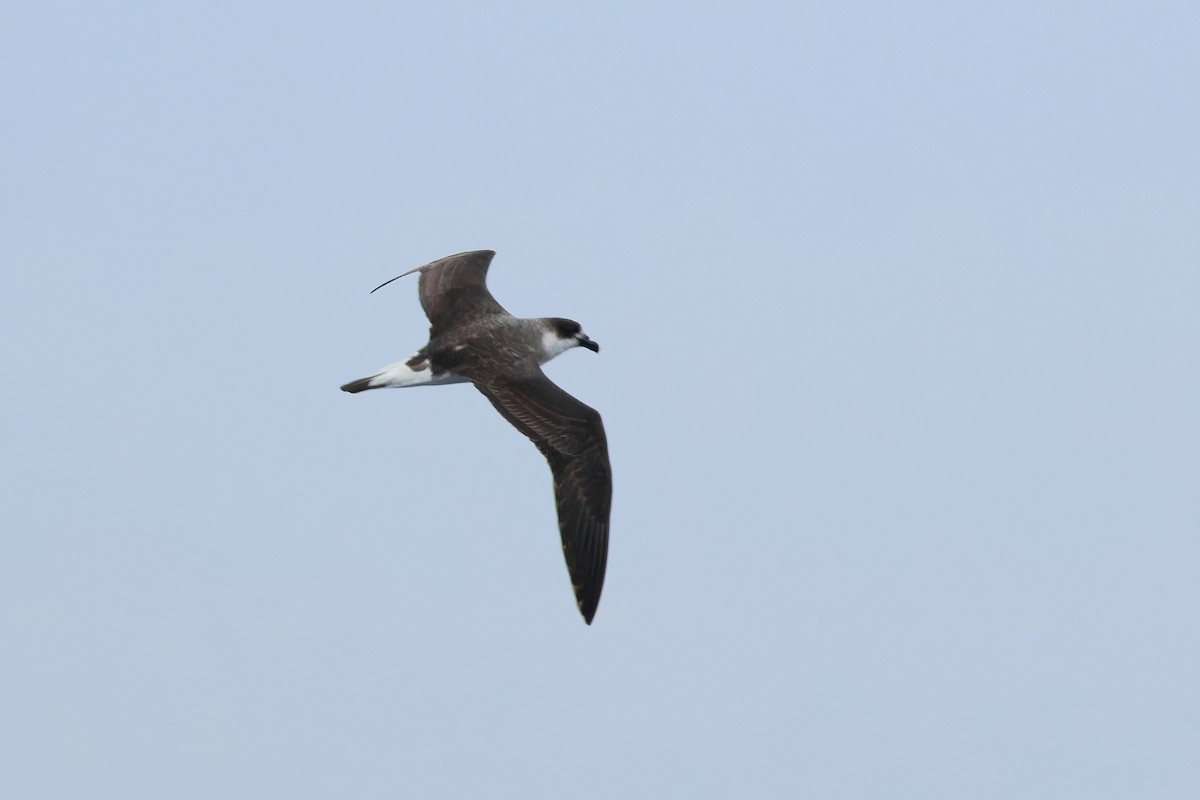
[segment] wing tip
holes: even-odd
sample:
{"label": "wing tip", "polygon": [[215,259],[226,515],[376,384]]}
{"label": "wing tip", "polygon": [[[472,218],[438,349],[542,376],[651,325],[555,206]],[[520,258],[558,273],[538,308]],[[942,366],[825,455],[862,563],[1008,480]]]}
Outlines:
{"label": "wing tip", "polygon": [[577,606],[587,625],[591,625],[597,610],[600,598],[600,592],[591,593],[586,592],[580,588],[576,590],[576,594]]}

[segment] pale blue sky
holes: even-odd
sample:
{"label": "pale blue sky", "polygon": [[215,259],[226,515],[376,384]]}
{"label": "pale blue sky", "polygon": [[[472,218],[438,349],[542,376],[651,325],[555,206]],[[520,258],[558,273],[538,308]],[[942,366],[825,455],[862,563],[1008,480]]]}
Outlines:
{"label": "pale blue sky", "polygon": [[[1081,3],[557,4],[71,3],[14,4],[0,14],[0,315],[4,392],[0,573],[0,796],[16,798],[773,797],[856,798],[1197,798],[1200,538],[1200,225],[1200,11],[1193,3]],[[465,385],[346,396],[336,387],[415,350],[428,333],[411,278],[368,296],[379,282],[434,258],[475,247],[496,249],[490,286],[514,314],[572,316],[603,346],[555,360],[550,377],[604,414],[616,478],[608,584],[592,628],[576,612],[557,540],[549,472],[538,452]]]}

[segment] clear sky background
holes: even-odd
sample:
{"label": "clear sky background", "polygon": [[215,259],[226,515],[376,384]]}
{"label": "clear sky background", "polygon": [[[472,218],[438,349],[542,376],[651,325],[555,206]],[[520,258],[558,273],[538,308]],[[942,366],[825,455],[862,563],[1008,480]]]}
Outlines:
{"label": "clear sky background", "polygon": [[[784,797],[847,798],[1194,798],[1200,795],[1200,411],[1200,7],[1191,2],[511,4],[22,2],[0,14],[0,355],[3,371],[0,537],[0,795],[7,798]],[[513,313],[578,318],[603,350],[569,352],[547,368],[553,380],[604,414],[616,480],[608,580],[594,626],[582,624],[561,558],[548,468],[538,452],[467,385],[346,395],[337,386],[415,351],[428,336],[413,277],[368,296],[380,281],[450,252],[495,248],[490,288]]]}

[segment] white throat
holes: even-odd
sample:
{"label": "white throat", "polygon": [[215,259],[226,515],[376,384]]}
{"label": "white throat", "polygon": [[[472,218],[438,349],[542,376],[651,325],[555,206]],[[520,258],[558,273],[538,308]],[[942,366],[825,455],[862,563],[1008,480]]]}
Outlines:
{"label": "white throat", "polygon": [[559,337],[555,331],[547,330],[542,333],[540,360],[542,365],[560,354],[574,347],[578,346],[579,342],[574,337],[564,338]]}

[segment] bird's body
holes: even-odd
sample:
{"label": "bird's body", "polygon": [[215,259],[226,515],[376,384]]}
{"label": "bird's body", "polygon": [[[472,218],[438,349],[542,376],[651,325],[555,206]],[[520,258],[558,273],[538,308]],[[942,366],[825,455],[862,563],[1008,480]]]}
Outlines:
{"label": "bird's body", "polygon": [[611,472],[601,415],[556,386],[541,370],[541,364],[578,345],[598,352],[598,347],[573,321],[560,318],[516,318],[499,305],[486,289],[486,271],[494,255],[493,251],[472,251],[440,259],[410,272],[420,272],[419,296],[431,323],[429,343],[406,361],[389,365],[376,374],[341,386],[344,391],[355,393],[370,389],[471,382],[489,399],[502,416],[533,441],[547,459],[553,473],[563,549],[581,613],[590,625],[598,603],[606,567],[611,489]]}

